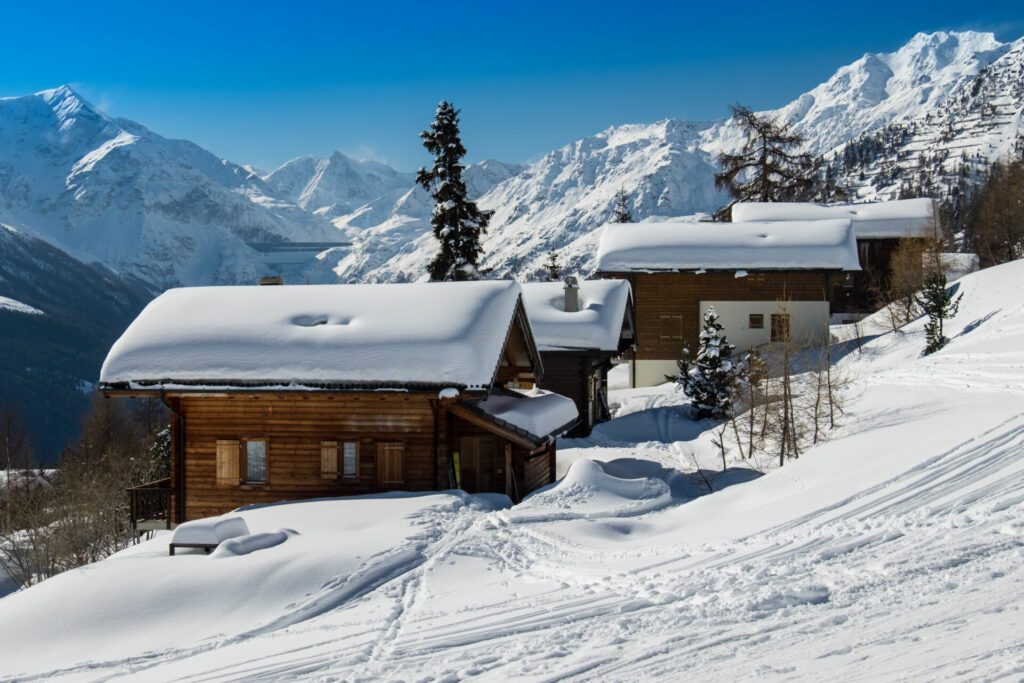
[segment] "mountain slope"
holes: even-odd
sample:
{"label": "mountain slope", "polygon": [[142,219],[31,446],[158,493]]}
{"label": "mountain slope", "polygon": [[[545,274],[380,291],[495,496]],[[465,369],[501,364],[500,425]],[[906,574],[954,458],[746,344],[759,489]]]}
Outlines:
{"label": "mountain slope", "polygon": [[[854,188],[864,200],[907,195],[906,186],[922,186],[915,169],[941,167],[935,174],[948,176],[944,185],[926,188],[941,194],[954,184],[961,164],[968,164],[973,173],[1010,150],[1021,135],[1021,60],[1023,39],[1011,44],[999,43],[991,33],[965,32],[918,34],[893,53],[870,53],[840,69],[831,78],[781,108],[762,113],[782,118],[805,136],[810,150],[840,161],[845,154],[858,162],[832,168],[840,184]],[[558,249],[565,269],[585,274],[592,272],[597,229],[611,213],[615,190],[630,193],[635,220],[713,212],[726,200],[713,186],[716,153],[734,150],[742,143],[740,129],[729,119],[702,125],[669,119],[655,124],[617,126],[557,150],[480,197],[479,204],[496,212],[484,241],[484,265],[496,276],[538,277],[549,249]],[[397,208],[388,214],[387,223],[367,221],[363,227],[371,229],[334,268],[343,279],[396,280],[421,278],[437,245],[408,214]],[[380,234],[387,245],[383,253],[375,250],[372,238]]]}
{"label": "mountain slope", "polygon": [[999,56],[952,92],[940,108],[914,111],[880,128],[859,135],[830,154],[831,170],[838,182],[850,188],[860,197],[870,199],[888,199],[919,195],[946,196],[965,189],[986,171],[992,162],[1024,151],[1024,39],[1020,39],[998,51]]}
{"label": "mountain slope", "polygon": [[76,437],[81,418],[87,408],[92,385],[97,381],[99,368],[110,346],[151,298],[151,292],[140,282],[121,278],[101,266],[83,263],[43,241],[23,234],[0,223],[0,299],[12,299],[36,311],[31,313],[22,308],[0,305],[0,404],[15,408],[28,423],[37,455],[44,462],[52,462],[69,439]]}
{"label": "mountain slope", "polygon": [[164,138],[131,121],[108,118],[66,86],[24,97],[0,99],[0,220],[35,234],[77,256],[101,262],[114,269],[143,279],[160,288],[178,284],[220,283],[253,281],[263,270],[262,260],[245,242],[333,239],[336,234],[326,221],[275,198],[260,178],[242,167],[220,159],[190,142]]}

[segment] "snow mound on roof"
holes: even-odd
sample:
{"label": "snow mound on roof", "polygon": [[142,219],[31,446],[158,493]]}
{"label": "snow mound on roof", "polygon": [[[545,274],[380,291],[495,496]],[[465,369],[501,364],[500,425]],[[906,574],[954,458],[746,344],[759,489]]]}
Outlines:
{"label": "snow mound on roof", "polygon": [[566,313],[564,303],[564,285],[559,282],[547,282],[529,283],[523,285],[524,300],[532,329],[539,348],[543,350],[566,349],[592,349],[617,351],[630,292],[628,280],[586,280],[579,282],[579,311]]}
{"label": "snow mound on roof", "polygon": [[181,544],[194,544],[217,545],[229,539],[249,535],[250,531],[244,519],[240,517],[211,517],[185,522],[179,525],[174,531],[170,543]]}
{"label": "snow mound on roof", "polygon": [[555,433],[576,420],[578,412],[575,402],[567,397],[544,390],[535,389],[530,391],[506,395],[500,394],[493,394],[475,404],[480,410],[494,418],[525,431],[539,440]]}
{"label": "snow mound on roof", "polygon": [[516,509],[502,514],[515,521],[540,521],[546,518],[559,519],[610,517],[628,517],[643,514],[661,509],[673,503],[671,492],[668,484],[660,479],[645,477],[632,479],[616,477],[606,473],[600,464],[588,458],[583,458],[573,462],[564,478],[526,498]]}
{"label": "snow mound on roof", "polygon": [[387,386],[415,384],[447,384],[478,388],[490,385],[522,290],[515,282],[485,281],[481,282],[353,285],[198,287],[169,290],[149,304],[113,346],[101,371],[101,382],[157,384],[192,383],[263,385],[377,384]]}
{"label": "snow mound on roof", "polygon": [[852,221],[857,238],[898,238],[924,234],[931,222],[934,211],[934,201],[926,197],[893,201],[858,204],[824,205],[801,202],[739,202],[732,207],[733,222],[830,220],[834,219],[848,219]]}
{"label": "snow mound on roof", "polygon": [[32,306],[8,297],[0,296],[0,311],[9,311],[31,315],[44,315],[44,312]]}
{"label": "snow mound on roof", "polygon": [[829,269],[860,270],[852,224],[848,219],[778,222],[720,223],[674,222],[606,225],[603,229],[597,258],[599,271],[616,272],[657,270],[740,269]]}

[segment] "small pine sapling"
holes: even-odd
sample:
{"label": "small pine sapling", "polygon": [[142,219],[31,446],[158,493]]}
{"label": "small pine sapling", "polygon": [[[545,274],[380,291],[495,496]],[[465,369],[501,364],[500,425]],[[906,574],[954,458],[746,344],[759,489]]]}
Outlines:
{"label": "small pine sapling", "polygon": [[724,328],[718,321],[718,315],[714,307],[709,307],[704,317],[703,328],[699,336],[699,348],[695,358],[691,362],[689,349],[683,349],[683,358],[678,361],[679,371],[676,380],[684,392],[691,400],[693,414],[696,419],[712,418],[717,419],[727,417],[731,412],[736,387],[743,368],[729,359],[736,350],[723,333]]}
{"label": "small pine sapling", "polygon": [[929,319],[925,325],[926,345],[923,355],[929,355],[943,348],[950,341],[944,335],[944,321],[957,313],[962,294],[955,297],[947,289],[946,277],[940,270],[935,269],[926,276],[921,294],[916,299],[918,304]]}
{"label": "small pine sapling", "polygon": [[630,197],[622,188],[615,194],[615,203],[611,222],[616,223],[628,223],[632,222],[632,215],[629,208]]}
{"label": "small pine sapling", "polygon": [[548,281],[555,282],[560,281],[561,277],[561,267],[558,261],[559,253],[553,249],[548,252],[548,260],[544,265],[545,271]]}

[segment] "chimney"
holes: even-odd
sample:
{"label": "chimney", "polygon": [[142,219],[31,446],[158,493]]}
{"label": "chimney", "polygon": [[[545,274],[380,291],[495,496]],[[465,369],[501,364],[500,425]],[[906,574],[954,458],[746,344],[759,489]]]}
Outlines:
{"label": "chimney", "polygon": [[579,312],[579,285],[576,277],[572,276],[565,277],[564,292],[564,312]]}
{"label": "chimney", "polygon": [[259,285],[264,286],[284,285],[283,277],[278,275],[274,276],[265,276],[261,277],[259,281]]}

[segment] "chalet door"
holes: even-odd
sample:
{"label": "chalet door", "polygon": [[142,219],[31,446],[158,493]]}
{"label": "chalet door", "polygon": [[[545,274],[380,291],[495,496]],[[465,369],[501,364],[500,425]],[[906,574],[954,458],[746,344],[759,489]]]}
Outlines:
{"label": "chalet door", "polygon": [[385,490],[404,489],[403,461],[404,457],[404,445],[400,442],[379,442],[377,446],[377,462],[378,488]]}
{"label": "chalet door", "polygon": [[480,470],[481,436],[465,436],[460,438],[459,460],[461,488],[470,493],[476,493],[480,491]]}

